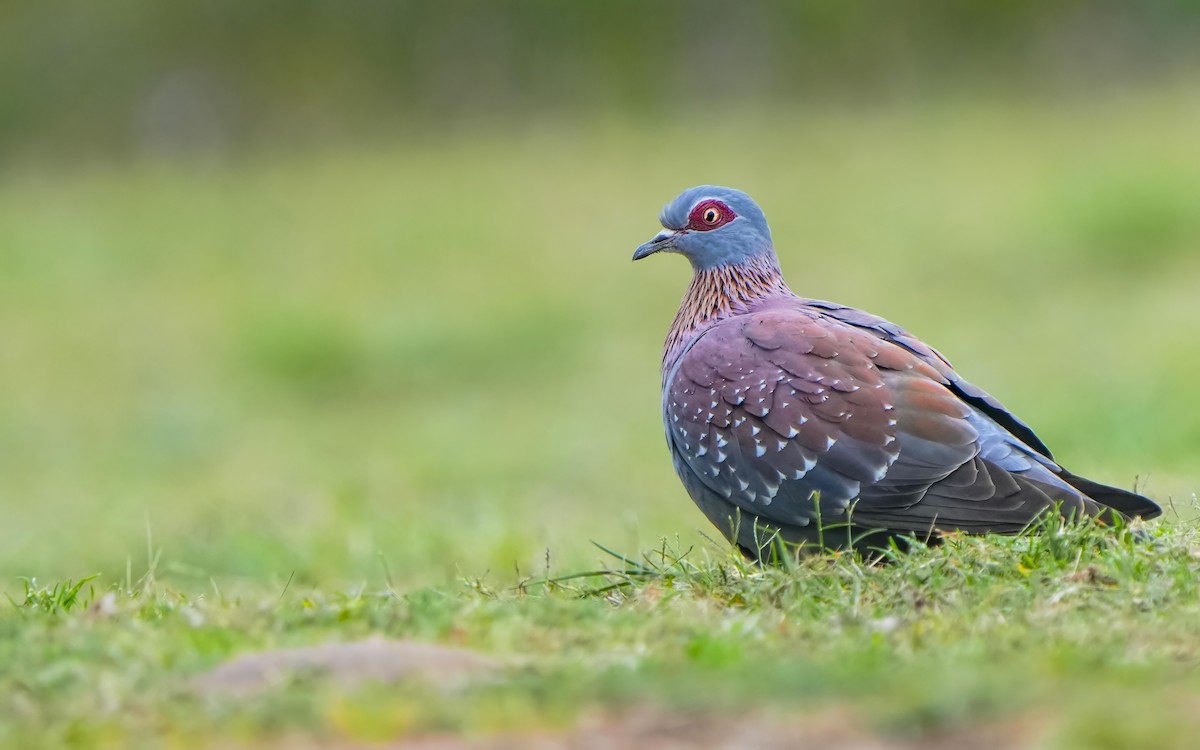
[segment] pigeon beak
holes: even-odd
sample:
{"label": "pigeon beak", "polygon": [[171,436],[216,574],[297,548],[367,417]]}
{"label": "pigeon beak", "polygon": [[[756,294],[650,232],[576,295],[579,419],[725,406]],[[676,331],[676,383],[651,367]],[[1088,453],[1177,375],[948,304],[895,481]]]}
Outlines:
{"label": "pigeon beak", "polygon": [[663,230],[656,235],[652,240],[639,246],[635,251],[632,258],[634,261],[639,260],[661,251],[675,248],[673,242],[682,232],[674,230]]}

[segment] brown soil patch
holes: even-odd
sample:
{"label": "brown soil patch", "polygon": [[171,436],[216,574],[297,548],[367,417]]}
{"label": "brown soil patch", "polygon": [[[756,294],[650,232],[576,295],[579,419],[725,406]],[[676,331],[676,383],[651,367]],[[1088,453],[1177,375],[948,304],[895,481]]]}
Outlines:
{"label": "brown soil patch", "polygon": [[337,643],[240,655],[193,680],[192,687],[199,693],[210,696],[251,694],[283,684],[297,677],[313,676],[331,680],[343,688],[352,688],[371,683],[388,683],[415,679],[441,684],[452,684],[498,669],[498,663],[489,657],[468,650],[423,643],[374,638],[354,643]]}

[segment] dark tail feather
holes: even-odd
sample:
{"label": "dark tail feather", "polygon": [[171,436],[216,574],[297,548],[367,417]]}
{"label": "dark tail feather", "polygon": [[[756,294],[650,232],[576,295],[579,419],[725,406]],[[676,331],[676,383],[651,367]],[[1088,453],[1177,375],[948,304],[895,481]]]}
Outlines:
{"label": "dark tail feather", "polygon": [[1158,504],[1146,497],[1126,490],[1101,484],[1085,478],[1074,475],[1064,469],[1060,477],[1068,483],[1094,500],[1117,511],[1130,518],[1139,517],[1146,519],[1151,519],[1161,515],[1162,511]]}

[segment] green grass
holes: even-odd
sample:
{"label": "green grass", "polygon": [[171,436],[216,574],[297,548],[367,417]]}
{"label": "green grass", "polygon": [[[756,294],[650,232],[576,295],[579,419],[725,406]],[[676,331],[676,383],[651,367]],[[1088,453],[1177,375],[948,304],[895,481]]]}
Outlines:
{"label": "green grass", "polygon": [[[873,111],[751,112],[705,122],[548,124],[533,130],[449,134],[442,141],[258,157],[221,165],[148,163],[10,170],[0,183],[0,557],[0,673],[0,745],[285,743],[298,734],[365,740],[424,732],[556,731],[590,712],[645,705],[704,714],[846,710],[880,734],[917,738],[974,724],[1025,722],[1037,741],[1053,747],[1185,746],[1196,730],[1198,616],[1195,455],[1200,444],[1200,316],[1195,314],[1200,255],[1200,99],[1191,88],[1065,102],[931,103]],[[963,541],[876,569],[846,557],[817,557],[789,570],[757,571],[727,556],[673,477],[658,424],[658,348],[688,273],[679,258],[629,264],[631,250],[656,231],[656,210],[682,187],[705,181],[748,189],[767,209],[786,274],[798,292],[859,305],[910,327],[1028,420],[1075,472],[1127,486],[1134,481],[1174,511],[1154,527],[1156,545],[1086,529],[1017,541]],[[451,695],[400,688],[345,697],[315,684],[234,705],[199,704],[182,689],[188,678],[244,650],[357,638],[372,633],[464,644],[515,662],[512,678]],[[658,568],[597,596],[587,592],[627,580],[619,576],[531,583],[615,563],[592,540]]]}
{"label": "green grass", "polygon": [[[382,590],[333,591],[294,586],[238,596],[215,589],[188,595],[150,576],[105,593],[87,586],[77,594],[30,584],[0,623],[6,722],[0,740],[12,745],[164,743],[193,747],[232,741],[273,744],[301,732],[329,742],[371,741],[409,734],[556,731],[601,707],[615,715],[638,709],[690,715],[811,715],[849,708],[854,722],[880,735],[918,739],[1006,724],[1050,747],[1189,747],[1197,725],[1192,708],[1200,685],[1194,668],[1200,656],[1200,560],[1195,529],[1178,525],[1149,543],[1110,529],[1051,528],[1044,536],[985,541],[967,538],[933,549],[919,548],[885,566],[869,566],[850,556],[815,556],[783,569],[758,570],[736,557],[663,545],[635,561],[609,559],[611,573],[557,582],[542,580],[501,588],[476,580],[400,593]],[[309,680],[248,700],[203,700],[187,692],[187,677],[239,652],[381,634],[457,644],[502,656],[512,666],[502,681],[488,680],[449,692],[377,686],[346,694]]]}

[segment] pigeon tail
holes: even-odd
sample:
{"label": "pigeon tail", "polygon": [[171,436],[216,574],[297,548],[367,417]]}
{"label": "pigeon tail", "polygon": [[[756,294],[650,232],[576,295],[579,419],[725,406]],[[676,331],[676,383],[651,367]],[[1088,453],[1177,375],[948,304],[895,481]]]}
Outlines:
{"label": "pigeon tail", "polygon": [[1063,468],[1060,477],[1066,482],[1097,502],[1109,507],[1130,518],[1140,517],[1144,519],[1157,518],[1162,512],[1161,508],[1152,500],[1134,492],[1102,484],[1086,478],[1075,475]]}

